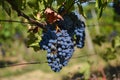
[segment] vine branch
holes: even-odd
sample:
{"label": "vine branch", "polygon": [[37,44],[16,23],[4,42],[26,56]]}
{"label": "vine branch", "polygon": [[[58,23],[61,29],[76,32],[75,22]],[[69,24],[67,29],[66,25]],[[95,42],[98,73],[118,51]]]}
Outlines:
{"label": "vine branch", "polygon": [[21,16],[28,20],[31,24],[34,24],[39,27],[43,29],[47,29],[45,27],[46,23],[43,23],[39,22],[32,18],[27,15],[20,10],[18,8],[16,4],[15,6],[14,2],[13,4],[14,0],[6,0],[11,6],[13,10],[15,10],[17,12],[18,16]]}
{"label": "vine branch", "polygon": [[[0,22],[11,22],[22,23],[29,24],[33,24],[35,23],[21,21],[13,20],[1,20],[0,18]],[[93,24],[92,26],[92,24],[89,24],[85,26],[92,27],[97,26]],[[101,24],[101,26],[104,26],[104,24]]]}
{"label": "vine branch", "polygon": [[42,62],[38,61],[40,62],[31,62],[19,63],[16,64],[6,65],[4,67],[0,67],[3,68],[16,66],[25,65],[36,64],[40,64],[47,63],[47,60],[46,62]]}
{"label": "vine branch", "polygon": [[[42,62],[38,61],[33,61],[35,62],[30,62],[20,63],[8,65],[6,65],[2,67],[0,67],[1,68],[11,67],[15,66],[26,65],[34,64],[38,64],[49,63],[46,61]],[[98,55],[96,54],[90,54],[86,55],[82,55],[75,57],[71,58],[73,59],[77,59],[82,57],[91,56]]]}

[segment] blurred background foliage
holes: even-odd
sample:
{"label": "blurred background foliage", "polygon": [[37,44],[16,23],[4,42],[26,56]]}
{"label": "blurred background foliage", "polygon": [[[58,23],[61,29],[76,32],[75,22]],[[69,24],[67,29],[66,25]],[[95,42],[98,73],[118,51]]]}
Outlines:
{"label": "blurred background foliage", "polygon": [[[57,9],[61,6],[64,1],[66,1],[65,5],[66,9],[69,9],[70,5],[73,4],[73,0],[0,0],[0,79],[4,80],[9,80],[9,76],[11,79],[18,80],[17,76],[23,75],[25,76],[30,73],[34,75],[34,74],[39,76],[38,78],[43,80],[47,80],[48,79],[53,80],[57,78],[57,80],[74,80],[78,79],[83,80],[87,80],[96,76],[100,80],[100,78],[104,78],[104,76],[109,80],[113,80],[113,78],[120,78],[120,58],[119,60],[120,54],[120,28],[119,30],[120,22],[120,0],[87,0],[75,0],[79,2],[79,4],[75,4],[69,11],[73,11],[73,10],[78,12],[85,17],[86,27],[86,40],[85,47],[82,49],[76,49],[73,56],[68,65],[64,68],[63,68],[61,72],[57,73],[52,72],[46,62],[46,52],[41,50],[39,50],[39,46],[38,43],[41,39],[42,29],[39,29],[37,33],[36,33],[29,31],[31,29],[36,30],[36,29],[35,25],[26,23],[28,21],[23,17],[19,16],[16,11],[16,10],[20,10],[26,14],[30,17],[36,20],[36,21],[43,22],[45,21],[45,17],[44,12],[45,8],[50,7],[56,11],[57,13]],[[35,62],[33,61],[42,62],[39,64],[21,65],[17,66],[5,67],[6,66],[12,65],[18,63]],[[45,77],[39,75],[41,75],[47,75],[46,79]],[[23,78],[25,79],[32,80],[29,78]],[[34,79],[39,80],[35,77],[32,78]],[[39,74],[38,73],[33,71],[39,71]],[[19,22],[14,22],[14,21],[18,21]],[[14,4],[14,9],[13,7]]]}

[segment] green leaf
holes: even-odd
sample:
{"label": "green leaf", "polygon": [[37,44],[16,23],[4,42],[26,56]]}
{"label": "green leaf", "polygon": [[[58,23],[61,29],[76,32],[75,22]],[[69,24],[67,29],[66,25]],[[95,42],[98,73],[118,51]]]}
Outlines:
{"label": "green leaf", "polygon": [[3,1],[4,0],[0,0],[0,5],[2,5]]}
{"label": "green leaf", "polygon": [[48,0],[47,2],[49,6],[50,7],[51,7],[54,0]]}
{"label": "green leaf", "polygon": [[28,46],[34,43],[37,39],[37,38],[34,33],[30,33],[28,36],[27,44]]}
{"label": "green leaf", "polygon": [[10,17],[11,15],[11,8],[9,4],[10,3],[8,3],[5,1],[3,1],[2,6],[3,8]]}
{"label": "green leaf", "polygon": [[111,44],[112,48],[115,48],[115,40],[112,40]]}
{"label": "green leaf", "polygon": [[58,6],[56,1],[53,1],[53,2],[50,7],[57,11]]}
{"label": "green leaf", "polygon": [[114,48],[120,47],[120,37],[118,36],[116,36],[112,41],[111,46],[112,44],[113,49]]}
{"label": "green leaf", "polygon": [[27,0],[6,0],[12,7],[13,9],[17,10],[21,10],[25,7],[26,1]]}
{"label": "green leaf", "polygon": [[23,0],[16,0],[17,6],[18,4],[18,9],[22,9],[23,4]]}
{"label": "green leaf", "polygon": [[107,6],[108,2],[104,2],[103,5],[104,8]]}
{"label": "green leaf", "polygon": [[78,4],[79,12],[80,14],[85,17],[82,5],[78,3],[77,6]]}
{"label": "green leaf", "polygon": [[34,7],[35,8],[37,1],[38,0],[31,0],[28,2],[27,3],[30,8]]}
{"label": "green leaf", "polygon": [[31,32],[30,32],[28,36],[26,37],[28,38],[26,42],[26,44],[28,47],[32,47],[35,51],[38,51],[38,47],[40,50],[39,43],[41,39],[41,37],[37,32],[36,34]]}
{"label": "green leaf", "polygon": [[64,5],[66,10],[68,11],[72,11],[74,8],[74,0],[67,0],[65,1],[65,5]]}
{"label": "green leaf", "polygon": [[48,3],[45,1],[47,0],[43,0],[43,3],[46,9],[48,6],[47,7]]}
{"label": "green leaf", "polygon": [[65,0],[57,0],[57,5],[60,6],[64,3]]}
{"label": "green leaf", "polygon": [[96,7],[99,8],[101,7],[102,3],[102,1],[100,0],[96,0]]}
{"label": "green leaf", "polygon": [[107,38],[103,35],[96,35],[96,36],[93,40],[94,43],[100,46],[102,46],[102,43],[105,43],[106,39]]}
{"label": "green leaf", "polygon": [[80,69],[79,72],[84,74],[84,75],[86,79],[84,80],[88,80],[90,73],[90,64],[87,62],[83,62],[85,63],[81,63]]}
{"label": "green leaf", "polygon": [[28,46],[31,47],[35,50],[33,51],[39,51],[40,49],[39,42],[36,42]]}
{"label": "green leaf", "polygon": [[96,6],[98,10],[98,19],[102,16],[103,10],[107,5],[108,2],[105,0],[96,0]]}
{"label": "green leaf", "polygon": [[[32,12],[35,16],[37,12],[38,13],[40,10],[41,6],[43,6],[43,3],[41,1],[37,0],[30,0],[32,1],[28,1],[27,4],[28,5],[31,10],[32,8]],[[41,5],[41,3],[42,3],[42,4]]]}
{"label": "green leaf", "polygon": [[100,19],[102,15],[103,11],[103,7],[101,7],[98,11],[98,19]]}
{"label": "green leaf", "polygon": [[110,54],[106,56],[108,60],[112,60],[116,58],[116,55],[114,54]]}
{"label": "green leaf", "polygon": [[103,59],[107,60],[106,61],[115,59],[116,57],[115,53],[115,49],[113,48],[107,48],[107,50],[105,54],[103,55]]}
{"label": "green leaf", "polygon": [[115,48],[120,47],[120,37],[118,36],[116,36],[114,40],[114,46]]}
{"label": "green leaf", "polygon": [[26,7],[27,1],[25,0],[23,0],[22,3],[21,9],[24,10]]}

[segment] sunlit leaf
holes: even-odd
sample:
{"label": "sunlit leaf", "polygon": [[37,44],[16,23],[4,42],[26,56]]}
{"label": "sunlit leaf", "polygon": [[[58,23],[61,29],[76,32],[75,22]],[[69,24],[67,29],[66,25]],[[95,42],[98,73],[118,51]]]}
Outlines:
{"label": "sunlit leaf", "polygon": [[79,9],[79,13],[83,16],[85,17],[82,5],[81,4],[77,4]]}
{"label": "sunlit leaf", "polygon": [[111,43],[112,47],[115,48],[120,47],[120,37],[118,36],[114,38]]}
{"label": "sunlit leaf", "polygon": [[23,11],[26,7],[27,1],[26,0],[22,0],[21,10],[22,9]]}
{"label": "sunlit leaf", "polygon": [[100,0],[96,0],[96,7],[99,8],[101,7],[102,3],[102,1]]}
{"label": "sunlit leaf", "polygon": [[101,18],[103,11],[103,7],[101,7],[98,11],[98,19]]}
{"label": "sunlit leaf", "polygon": [[34,50],[35,51],[39,51],[40,49],[40,47],[38,46],[31,46]]}
{"label": "sunlit leaf", "polygon": [[58,6],[63,4],[65,0],[57,0],[57,4]]}
{"label": "sunlit leaf", "polygon": [[[35,51],[37,51],[39,47],[39,43],[41,39],[41,36],[40,35],[36,33],[36,34],[32,32],[31,31],[27,37],[26,44],[28,47],[33,47]],[[36,48],[36,49],[35,50],[35,48]]]}
{"label": "sunlit leaf", "polygon": [[103,10],[107,5],[107,1],[105,0],[96,0],[96,6],[98,10],[98,19],[102,16]]}
{"label": "sunlit leaf", "polygon": [[114,48],[120,47],[120,37],[118,36],[117,35],[113,41]]}
{"label": "sunlit leaf", "polygon": [[109,60],[117,59],[116,58],[116,56],[114,52],[115,52],[115,49],[113,48],[107,48],[107,51],[106,52],[103,56],[104,59],[108,61]]}
{"label": "sunlit leaf", "polygon": [[114,54],[110,54],[105,57],[109,60],[112,60],[116,58],[116,55]]}
{"label": "sunlit leaf", "polygon": [[28,2],[27,3],[29,7],[33,7],[36,2],[36,0],[33,2],[32,1],[34,0],[32,0]]}

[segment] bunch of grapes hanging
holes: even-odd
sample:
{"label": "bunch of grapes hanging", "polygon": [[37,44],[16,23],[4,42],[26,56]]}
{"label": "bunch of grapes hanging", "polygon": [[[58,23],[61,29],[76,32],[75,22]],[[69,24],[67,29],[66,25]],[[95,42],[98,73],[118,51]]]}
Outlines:
{"label": "bunch of grapes hanging", "polygon": [[74,48],[75,46],[79,48],[80,48],[84,47],[85,35],[85,26],[84,22],[80,20],[80,19],[74,12],[66,13],[65,14],[65,10],[64,7],[60,7],[58,10],[58,13],[57,13],[51,9],[50,8],[46,8],[45,12],[44,12],[46,16],[46,23],[47,21],[46,29],[47,30],[43,31],[42,40],[39,42],[40,48],[47,51],[47,60],[48,64],[51,68],[53,71],[58,72],[62,69],[62,67],[67,65],[74,52]]}

